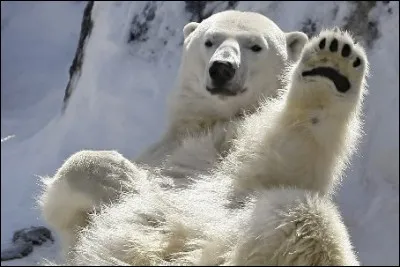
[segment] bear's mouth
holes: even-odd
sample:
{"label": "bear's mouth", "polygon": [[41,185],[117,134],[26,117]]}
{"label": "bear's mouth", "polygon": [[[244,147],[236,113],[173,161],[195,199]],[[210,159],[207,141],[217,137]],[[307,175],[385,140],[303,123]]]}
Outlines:
{"label": "bear's mouth", "polygon": [[216,87],[212,88],[207,86],[206,89],[209,93],[213,95],[228,96],[235,96],[243,93],[248,89],[246,88],[241,88],[237,89],[227,88]]}

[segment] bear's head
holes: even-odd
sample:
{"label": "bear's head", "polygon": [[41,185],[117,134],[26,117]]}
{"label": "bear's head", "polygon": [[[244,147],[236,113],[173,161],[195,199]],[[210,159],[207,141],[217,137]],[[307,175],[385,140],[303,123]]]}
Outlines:
{"label": "bear's head", "polygon": [[235,116],[240,110],[256,106],[260,99],[274,95],[281,86],[280,76],[287,63],[296,61],[299,57],[304,46],[308,39],[304,33],[298,32],[285,33],[274,23],[263,15],[256,13],[230,10],[214,14],[200,23],[190,22],[183,28],[184,38],[183,50],[178,81],[179,85],[179,101],[186,101],[188,105],[185,109],[187,113],[191,108],[204,115],[211,115],[223,117]]}

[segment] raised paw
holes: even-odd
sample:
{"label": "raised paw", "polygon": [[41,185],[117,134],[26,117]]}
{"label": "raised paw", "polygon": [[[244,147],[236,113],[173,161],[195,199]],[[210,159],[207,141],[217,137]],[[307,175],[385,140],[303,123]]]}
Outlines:
{"label": "raised paw", "polygon": [[[331,81],[338,92],[342,94],[352,90],[356,90],[362,87],[361,83],[366,74],[367,60],[363,48],[356,44],[348,33],[335,30],[330,30],[322,32],[318,37],[311,40],[304,50],[302,58],[299,67],[300,74],[304,81],[309,82],[323,82],[327,79]],[[325,79],[317,79],[321,77]]]}

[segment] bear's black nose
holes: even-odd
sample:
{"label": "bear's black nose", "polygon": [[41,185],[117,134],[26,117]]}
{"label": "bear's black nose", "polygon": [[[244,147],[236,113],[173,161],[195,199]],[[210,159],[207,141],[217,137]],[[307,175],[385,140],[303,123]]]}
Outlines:
{"label": "bear's black nose", "polygon": [[222,86],[232,79],[234,77],[236,69],[234,67],[230,62],[224,61],[214,61],[209,69],[209,74],[215,86]]}

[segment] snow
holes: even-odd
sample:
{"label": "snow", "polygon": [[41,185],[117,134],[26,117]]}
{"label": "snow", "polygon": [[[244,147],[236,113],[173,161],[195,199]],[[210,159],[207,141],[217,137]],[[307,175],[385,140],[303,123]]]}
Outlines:
{"label": "snow", "polygon": [[[180,58],[180,46],[183,27],[190,17],[186,11],[184,2],[157,2],[157,13],[147,32],[148,41],[126,44],[132,17],[139,14],[147,2],[111,2],[95,3],[93,11],[95,24],[86,50],[82,74],[71,97],[65,114],[61,114],[62,101],[68,80],[68,69],[72,61],[78,41],[81,20],[85,3],[81,1],[61,2],[1,2],[1,234],[2,248],[8,246],[14,230],[44,223],[35,204],[35,198],[40,191],[38,176],[52,175],[68,156],[81,149],[115,149],[130,159],[161,135],[165,125],[165,112],[167,95],[173,86]],[[354,160],[337,198],[344,219],[363,265],[399,265],[399,253],[399,68],[399,3],[392,1],[384,7],[380,2],[370,15],[378,19],[378,27],[381,35],[368,52],[371,68],[369,83],[370,92],[365,103],[365,136],[358,155]],[[352,6],[346,2],[240,2],[236,9],[262,12],[273,20],[285,31],[297,30],[306,17],[318,21],[317,31],[324,27],[344,24],[344,19],[352,12]],[[34,252],[26,258],[1,263],[4,265],[19,265],[38,264],[41,258],[55,259],[59,250],[59,243],[34,247]],[[337,16],[327,11],[337,7]],[[386,11],[390,6],[393,10],[391,15]]]}

